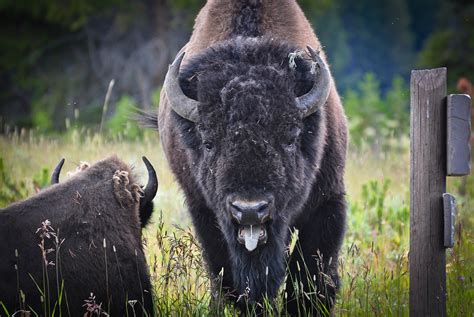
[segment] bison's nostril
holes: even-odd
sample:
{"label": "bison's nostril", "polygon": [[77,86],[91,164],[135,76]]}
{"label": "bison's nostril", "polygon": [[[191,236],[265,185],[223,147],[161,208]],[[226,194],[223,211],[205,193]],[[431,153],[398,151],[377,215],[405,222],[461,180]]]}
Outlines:
{"label": "bison's nostril", "polygon": [[234,201],[229,201],[229,205],[228,205],[232,218],[240,224],[245,225],[254,225],[264,223],[270,219],[270,213],[269,202],[265,200],[254,201],[238,200],[232,200]]}
{"label": "bison's nostril", "polygon": [[232,201],[228,204],[230,204],[231,208],[239,212],[241,212],[241,207],[239,206],[241,206],[239,202],[233,201]]}
{"label": "bison's nostril", "polygon": [[268,201],[249,201],[239,200],[235,200],[230,202],[231,206],[239,211],[243,212],[248,211],[262,211],[267,208],[269,204]]}
{"label": "bison's nostril", "polygon": [[231,213],[232,218],[238,223],[240,224],[241,222],[242,217],[242,213],[236,209],[236,208],[231,205],[230,211]]}

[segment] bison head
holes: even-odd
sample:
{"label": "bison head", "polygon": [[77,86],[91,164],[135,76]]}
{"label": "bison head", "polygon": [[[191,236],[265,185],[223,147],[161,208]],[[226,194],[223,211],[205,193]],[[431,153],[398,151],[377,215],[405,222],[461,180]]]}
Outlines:
{"label": "bison head", "polygon": [[[164,89],[168,100],[175,113],[175,119],[181,129],[180,136],[187,149],[191,172],[208,205],[215,213],[234,259],[252,258],[265,269],[265,262],[279,262],[277,270],[284,270],[283,254],[288,235],[288,225],[302,209],[307,200],[319,167],[326,129],[324,108],[330,89],[330,74],[323,60],[310,47],[307,54],[290,45],[271,40],[237,38],[213,46],[192,58],[180,69],[183,54],[179,55],[170,68],[166,77]],[[255,268],[254,264],[236,263],[236,267],[246,266]],[[245,271],[239,276],[233,277],[241,280],[245,279]],[[249,282],[256,287],[263,284]]]}
{"label": "bison head", "polygon": [[[140,199],[139,213],[140,221],[142,228],[146,226],[150,220],[153,210],[153,200],[156,194],[158,187],[158,180],[156,174],[156,172],[154,168],[147,158],[143,155],[142,159],[147,169],[148,175],[148,182],[146,186],[142,190],[142,196]],[[59,183],[59,175],[66,159],[62,158],[54,170],[51,177],[51,184],[53,185]],[[88,166],[87,164],[83,164],[77,169],[81,170],[87,168]]]}

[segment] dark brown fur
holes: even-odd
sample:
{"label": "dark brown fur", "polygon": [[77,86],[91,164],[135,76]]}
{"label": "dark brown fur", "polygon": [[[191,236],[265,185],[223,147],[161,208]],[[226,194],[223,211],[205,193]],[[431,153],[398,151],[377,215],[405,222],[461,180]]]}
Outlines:
{"label": "dark brown fur", "polygon": [[[166,94],[162,91],[158,118],[161,140],[169,163],[185,193],[188,206],[212,276],[216,277],[224,269],[222,285],[241,305],[240,295],[244,295],[246,282],[249,287],[248,302],[261,301],[264,293],[273,298],[283,278],[285,257],[283,245],[288,243],[290,229],[299,229],[300,249],[288,259],[291,274],[288,278],[288,314],[318,314],[319,308],[310,305],[317,300],[331,310],[339,283],[337,272],[338,253],[342,240],[345,224],[345,191],[343,179],[347,142],[346,118],[334,83],[331,78],[330,94],[324,107],[309,117],[298,117],[293,110],[283,114],[292,102],[275,109],[279,100],[291,100],[292,91],[283,91],[279,99],[278,92],[261,92],[260,88],[272,86],[267,77],[255,83],[255,89],[248,96],[248,102],[220,105],[219,88],[230,84],[234,76],[225,77],[229,69],[246,69],[238,57],[232,58],[225,47],[255,55],[258,65],[248,69],[262,69],[262,73],[271,74],[273,69],[277,71],[278,63],[273,64],[267,56],[278,50],[282,73],[292,75],[285,60],[288,54],[280,54],[285,47],[304,50],[308,45],[320,51],[324,61],[324,52],[308,21],[294,0],[209,0],[197,17],[193,34],[182,50],[186,52],[182,73],[187,79],[193,70],[200,72],[198,82],[182,89],[189,95],[205,101],[199,110],[202,120],[198,125],[185,120],[171,110]],[[268,225],[272,232],[268,243],[252,253],[247,252],[233,240],[234,228],[229,217],[223,210],[224,190],[249,188],[258,190],[256,183],[274,189],[275,198],[282,201],[277,212],[282,213]],[[290,133],[281,128],[253,124],[259,115],[268,117],[268,124],[275,123],[287,124],[284,118],[294,117],[296,124],[303,131],[298,139],[295,157],[298,163],[294,164],[285,158],[278,143],[289,136],[283,135],[272,135],[272,131]],[[310,275],[315,278],[319,293],[309,301],[304,297],[297,303],[292,281],[301,282],[306,292],[310,292],[307,278],[299,279],[298,266],[303,269],[304,262]],[[255,146],[240,137],[234,137],[235,144],[227,137],[237,131],[240,122],[246,134],[255,136]],[[206,153],[202,144],[206,135],[212,139],[217,150]],[[216,65],[222,62],[222,75],[213,68],[208,56],[217,56]],[[277,77],[273,88],[284,87],[292,85]],[[259,96],[271,106],[270,111],[257,101]],[[256,113],[250,113],[248,123],[244,118],[253,104]],[[279,178],[289,186],[287,192],[278,184]],[[296,170],[292,176],[278,171],[283,171]],[[211,64],[208,69],[201,69],[199,65]],[[265,147],[272,156],[264,157]],[[265,145],[264,135],[268,137],[269,144]],[[244,78],[252,74],[238,74]],[[293,210],[287,210],[286,206],[294,206]],[[300,193],[294,194],[296,186]],[[269,274],[265,279],[266,267]]]}
{"label": "dark brown fur", "polygon": [[[62,305],[56,311],[62,310],[63,315],[83,316],[85,312],[84,302],[93,292],[97,304],[102,303],[102,310],[116,316],[124,316],[127,308],[132,315],[131,306],[127,304],[127,300],[136,300],[135,312],[143,316],[143,307],[152,314],[151,286],[141,241],[141,225],[139,217],[139,204],[141,189],[135,182],[129,166],[113,156],[89,167],[63,182],[49,187],[32,197],[0,210],[0,299],[11,313],[20,309],[29,310],[33,309],[42,316],[44,310],[35,282],[43,289],[46,282],[43,276],[44,259],[38,245],[41,241],[39,228],[44,221],[49,220],[61,244],[58,251],[54,236],[44,238],[45,248],[54,250],[46,255],[47,260],[55,264],[46,266],[49,282],[49,295],[45,297],[52,304],[47,311],[51,313],[58,298],[58,288],[64,280]],[[20,292],[25,293],[26,305],[20,301]]]}

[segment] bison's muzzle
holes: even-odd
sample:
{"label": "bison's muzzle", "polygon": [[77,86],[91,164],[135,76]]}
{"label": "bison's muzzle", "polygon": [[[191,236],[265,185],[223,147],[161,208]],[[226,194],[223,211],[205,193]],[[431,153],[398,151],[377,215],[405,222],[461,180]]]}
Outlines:
{"label": "bison's muzzle", "polygon": [[257,246],[265,244],[267,240],[267,236],[266,223],[271,220],[273,211],[273,197],[267,197],[263,199],[247,200],[240,199],[234,196],[227,199],[227,208],[234,222],[236,222],[239,226],[237,238],[238,242],[245,245],[246,249],[251,252],[256,249]]}

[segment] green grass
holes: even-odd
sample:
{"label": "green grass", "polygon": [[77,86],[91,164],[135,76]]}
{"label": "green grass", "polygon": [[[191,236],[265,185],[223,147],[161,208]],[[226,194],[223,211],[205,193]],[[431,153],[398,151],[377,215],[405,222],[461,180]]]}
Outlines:
{"label": "green grass", "polygon": [[[225,315],[232,316],[236,314],[232,306],[224,304],[210,307],[210,282],[206,272],[200,249],[193,232],[184,202],[183,195],[168,168],[157,134],[149,131],[141,138],[134,141],[120,138],[108,139],[84,130],[71,130],[67,135],[55,138],[38,135],[32,130],[0,137],[0,207],[34,193],[37,188],[45,185],[45,178],[63,156],[67,159],[63,171],[73,170],[81,160],[93,162],[115,153],[123,160],[135,166],[135,170],[141,182],[146,183],[146,171],[140,159],[142,155],[147,156],[156,168],[159,180],[159,190],[155,202],[155,211],[153,221],[144,234],[147,258],[154,286],[156,312],[160,315],[201,316],[214,314],[216,309],[223,310]],[[349,316],[408,316],[408,267],[409,225],[409,157],[407,140],[396,140],[398,149],[375,155],[368,145],[364,151],[351,150],[348,155],[346,177],[349,204],[347,232],[340,256],[340,273],[343,285],[339,293],[334,315]],[[461,179],[449,179],[448,190],[458,197],[457,233],[455,248],[447,250],[448,316],[471,316],[474,312],[474,191],[474,179],[471,175],[467,182],[467,194],[463,198],[457,192]],[[67,177],[64,171],[60,179]],[[276,305],[282,305],[281,299]]]}

